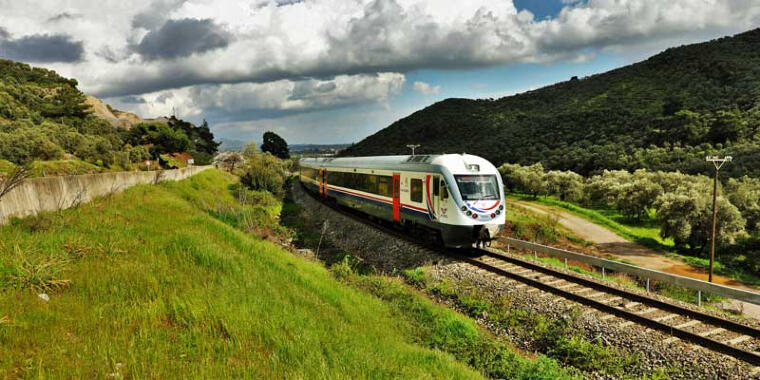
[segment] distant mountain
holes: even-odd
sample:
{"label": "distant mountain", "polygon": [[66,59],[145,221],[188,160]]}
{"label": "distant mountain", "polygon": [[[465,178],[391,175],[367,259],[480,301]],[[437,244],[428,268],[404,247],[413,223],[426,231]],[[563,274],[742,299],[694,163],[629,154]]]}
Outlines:
{"label": "distant mountain", "polygon": [[292,153],[310,154],[310,153],[319,154],[334,154],[350,146],[350,144],[294,144],[289,146],[289,148]]}
{"label": "distant mountain", "polygon": [[406,143],[420,144],[419,153],[466,152],[483,156],[498,165],[505,162],[526,164],[541,162],[548,168],[574,171],[585,174],[606,169],[626,169],[647,168],[697,173],[710,171],[703,158],[707,153],[733,154],[735,160],[727,169],[731,175],[749,174],[760,177],[760,28],[748,32],[703,43],[669,49],[644,61],[601,74],[570,80],[536,90],[495,100],[447,99],[412,114],[343,151],[341,155],[370,155],[407,153]]}
{"label": "distant mountain", "polygon": [[247,141],[232,139],[223,138],[219,138],[218,141],[220,142],[219,151],[222,152],[238,152],[242,151],[246,144],[250,143]]}

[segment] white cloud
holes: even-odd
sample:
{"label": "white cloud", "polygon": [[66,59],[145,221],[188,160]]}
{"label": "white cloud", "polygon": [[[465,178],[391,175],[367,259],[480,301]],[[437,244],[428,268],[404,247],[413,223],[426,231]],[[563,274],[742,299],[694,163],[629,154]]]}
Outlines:
{"label": "white cloud", "polygon": [[[128,95],[142,95],[147,103],[123,103],[124,107],[147,115],[168,114],[172,105],[189,115],[202,116],[211,112],[232,119],[278,115],[366,103],[383,105],[400,90],[406,72],[425,69],[468,69],[510,64],[589,60],[602,49],[648,45],[660,40],[675,44],[697,36],[717,36],[743,31],[760,25],[760,3],[756,0],[606,0],[564,1],[565,7],[555,18],[538,20],[529,12],[517,10],[511,0],[474,0],[454,2],[435,0],[225,0],[154,0],[147,4],[144,0],[36,0],[24,1],[0,0],[0,26],[16,39],[38,35],[60,36],[83,44],[82,60],[44,64],[64,75],[77,78],[84,92],[115,99]],[[177,46],[177,52],[165,51],[164,44],[154,44],[159,50],[142,55],[135,49],[165,34],[169,20],[184,20],[184,24],[203,24],[222,37],[195,46]],[[422,94],[438,92],[438,86],[425,87],[423,83],[411,87]]]}
{"label": "white cloud", "polygon": [[437,94],[441,91],[441,86],[433,86],[427,83],[419,81],[415,81],[413,84],[413,90],[421,94],[426,95]]}
{"label": "white cloud", "polygon": [[[473,68],[486,66],[576,58],[585,49],[637,43],[699,31],[735,32],[757,26],[760,21],[760,3],[754,0],[719,1],[715,0],[592,0],[569,5],[554,19],[536,21],[529,12],[518,12],[510,0],[476,0],[455,3],[418,0],[314,0],[301,2],[180,0],[158,0],[149,5],[137,0],[70,0],[64,9],[54,0],[18,1],[0,0],[0,24],[15,36],[62,33],[85,43],[85,62],[55,64],[51,67],[79,79],[84,91],[106,96],[137,94],[193,85],[246,82],[265,82],[306,77],[330,77],[341,74],[400,72],[428,68]],[[169,20],[208,19],[231,34],[231,41],[225,48],[211,49],[187,56],[147,62],[128,47],[137,45],[152,31],[156,31]],[[47,21],[63,12],[81,16],[52,23]]]}
{"label": "white cloud", "polygon": [[308,79],[296,81],[282,80],[263,83],[248,83],[190,86],[185,88],[159,91],[143,95],[139,103],[132,97],[107,99],[118,107],[136,109],[138,113],[146,115],[169,115],[173,108],[177,109],[180,117],[198,117],[205,113],[215,113],[218,119],[227,120],[239,120],[254,119],[322,109],[336,108],[356,104],[376,103],[385,107],[389,99],[400,92],[405,82],[405,75],[397,73],[380,73],[374,74],[339,75],[329,80]]}

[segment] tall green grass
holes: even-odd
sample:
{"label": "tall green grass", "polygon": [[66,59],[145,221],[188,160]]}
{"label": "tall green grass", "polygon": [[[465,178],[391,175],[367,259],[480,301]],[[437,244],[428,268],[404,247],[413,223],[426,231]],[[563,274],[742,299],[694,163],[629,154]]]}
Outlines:
{"label": "tall green grass", "polygon": [[[218,171],[207,171],[184,181],[151,186],[139,186],[61,213],[49,213],[0,228],[0,371],[4,377],[95,378],[371,378],[476,378],[479,374],[442,351],[423,347],[414,340],[414,326],[381,300],[341,284],[320,264],[299,259],[275,245],[232,227],[261,205],[240,205],[230,191],[234,179]],[[49,294],[49,303],[37,296],[41,293]]]}

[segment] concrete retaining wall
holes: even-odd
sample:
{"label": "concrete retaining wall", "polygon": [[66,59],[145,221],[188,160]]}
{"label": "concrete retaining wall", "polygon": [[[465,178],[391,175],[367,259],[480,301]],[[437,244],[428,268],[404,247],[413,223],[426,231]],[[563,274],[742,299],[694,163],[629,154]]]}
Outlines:
{"label": "concrete retaining wall", "polygon": [[154,183],[159,175],[159,181],[174,181],[181,180],[208,169],[213,166],[195,166],[174,170],[139,172],[122,172],[68,176],[37,178],[27,179],[19,186],[0,199],[0,225],[6,224],[12,217],[22,217],[34,215],[42,211],[51,211],[69,208],[89,201],[96,197],[118,192],[135,185],[142,184]]}

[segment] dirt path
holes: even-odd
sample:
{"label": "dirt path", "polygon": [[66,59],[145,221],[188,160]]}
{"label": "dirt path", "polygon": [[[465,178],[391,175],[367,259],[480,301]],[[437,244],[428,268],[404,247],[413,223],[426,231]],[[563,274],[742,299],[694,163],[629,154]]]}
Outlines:
{"label": "dirt path", "polygon": [[[559,224],[577,236],[596,245],[600,251],[635,265],[664,272],[707,281],[707,275],[706,271],[695,268],[679,260],[668,257],[658,252],[627,240],[613,232],[605,228],[565,211],[549,206],[523,201],[509,201],[509,203],[541,215],[555,215],[558,219]],[[759,290],[744,285],[738,280],[714,274],[713,281],[720,284],[753,291]],[[740,302],[744,314],[760,320],[760,306],[743,302]]]}

